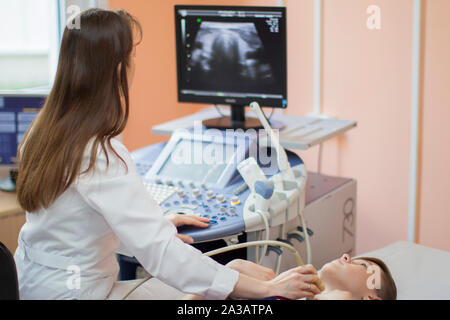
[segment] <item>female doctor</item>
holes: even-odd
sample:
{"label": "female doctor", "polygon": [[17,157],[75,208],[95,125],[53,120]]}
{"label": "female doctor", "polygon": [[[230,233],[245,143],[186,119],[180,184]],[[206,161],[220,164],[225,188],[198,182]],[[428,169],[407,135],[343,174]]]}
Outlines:
{"label": "female doctor", "polygon": [[[92,9],[79,14],[80,28],[66,28],[62,40],[58,68],[54,85],[43,108],[27,133],[19,149],[20,166],[17,187],[19,204],[26,210],[26,222],[19,235],[19,244],[15,257],[18,273],[21,299],[107,299],[117,287],[118,264],[114,255],[120,244],[128,249],[149,273],[166,284],[183,292],[202,296],[208,299],[223,299],[229,296],[248,298],[261,298],[271,296],[282,296],[293,299],[311,296],[319,292],[316,286],[317,276],[300,267],[288,271],[269,281],[258,280],[219,264],[181,240],[175,227],[182,223],[205,227],[207,220],[191,217],[182,219],[173,217],[168,219],[163,216],[159,207],[146,190],[127,149],[115,138],[124,130],[129,113],[129,88],[134,72],[135,35],[142,37],[139,23],[126,12]],[[73,285],[73,277],[78,277],[78,281]]]}

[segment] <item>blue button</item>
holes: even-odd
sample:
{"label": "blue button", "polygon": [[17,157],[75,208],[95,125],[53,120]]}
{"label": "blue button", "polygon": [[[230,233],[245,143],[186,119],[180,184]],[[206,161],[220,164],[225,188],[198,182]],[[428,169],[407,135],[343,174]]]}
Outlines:
{"label": "blue button", "polygon": [[209,222],[210,225],[214,225],[218,223],[216,222],[218,221],[212,220]]}
{"label": "blue button", "polygon": [[220,218],[221,221],[225,221],[228,220],[224,217]]}
{"label": "blue button", "polygon": [[209,218],[209,215],[205,214],[206,215],[202,215],[203,218]]}
{"label": "blue button", "polygon": [[207,209],[206,207],[205,212],[210,213],[211,211],[208,207]]}
{"label": "blue button", "polygon": [[170,203],[166,203],[165,206],[166,207],[170,207],[172,205]]}
{"label": "blue button", "polygon": [[212,216],[211,219],[216,220],[217,220],[218,217],[216,216]]}
{"label": "blue button", "polygon": [[174,201],[173,205],[174,204],[175,205],[179,205],[181,203],[178,201]]}

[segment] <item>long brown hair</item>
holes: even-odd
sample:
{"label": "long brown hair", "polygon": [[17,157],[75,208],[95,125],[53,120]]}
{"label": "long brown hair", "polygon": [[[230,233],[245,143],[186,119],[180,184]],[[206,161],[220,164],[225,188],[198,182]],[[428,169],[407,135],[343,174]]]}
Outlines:
{"label": "long brown hair", "polygon": [[[91,9],[83,12],[77,17],[80,28],[65,28],[61,44],[58,67],[53,87],[43,107],[25,136],[19,148],[19,172],[17,180],[18,201],[25,211],[32,212],[42,208],[47,208],[63,193],[67,190],[80,174],[84,151],[91,139],[93,140],[88,169],[82,173],[86,173],[94,168],[99,144],[109,161],[107,147],[120,157],[111,146],[111,139],[123,131],[128,120],[129,108],[129,93],[127,69],[133,48],[140,40],[142,33],[139,23],[129,14],[122,10],[112,11],[97,9]],[[139,35],[139,40],[135,41],[135,35]]]}

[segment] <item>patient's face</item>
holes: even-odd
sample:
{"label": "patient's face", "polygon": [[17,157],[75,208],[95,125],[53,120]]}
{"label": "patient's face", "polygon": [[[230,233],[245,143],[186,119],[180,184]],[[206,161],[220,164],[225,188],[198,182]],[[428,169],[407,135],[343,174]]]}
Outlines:
{"label": "patient's face", "polygon": [[356,299],[357,299],[369,296],[376,296],[376,292],[374,288],[377,280],[380,284],[381,279],[374,280],[374,276],[380,278],[382,271],[378,265],[367,260],[357,259],[352,260],[348,254],[344,254],[341,258],[335,260],[327,264],[322,267],[320,276],[326,287],[330,290],[337,289],[351,292]]}

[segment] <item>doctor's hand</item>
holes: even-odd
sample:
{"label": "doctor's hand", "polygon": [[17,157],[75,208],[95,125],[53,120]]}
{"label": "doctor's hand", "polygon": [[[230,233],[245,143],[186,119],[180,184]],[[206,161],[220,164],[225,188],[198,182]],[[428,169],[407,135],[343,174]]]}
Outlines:
{"label": "doctor's hand", "polygon": [[[176,227],[178,227],[184,225],[189,225],[198,227],[202,228],[206,228],[209,227],[208,221],[209,223],[210,219],[209,219],[192,215],[171,214],[166,216],[165,217]],[[182,234],[177,233],[177,237],[179,238],[184,242],[190,244],[194,242],[192,237]]]}
{"label": "doctor's hand", "polygon": [[274,296],[277,296],[289,299],[297,299],[306,298],[310,299],[319,294],[321,291],[316,284],[320,283],[320,279],[318,277],[315,269],[311,265],[307,265],[291,269],[281,274],[269,282],[275,287],[277,292]]}

